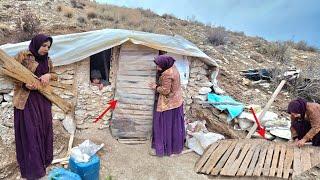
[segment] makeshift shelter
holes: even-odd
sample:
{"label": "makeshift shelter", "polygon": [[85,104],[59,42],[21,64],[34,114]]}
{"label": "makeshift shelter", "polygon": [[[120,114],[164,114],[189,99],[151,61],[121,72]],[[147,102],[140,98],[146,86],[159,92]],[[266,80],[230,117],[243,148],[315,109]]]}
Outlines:
{"label": "makeshift shelter", "polygon": [[[209,66],[217,66],[216,61],[209,57],[200,50],[192,43],[179,36],[171,36],[127,30],[113,29],[103,29],[94,31],[64,35],[53,36],[53,45],[50,51],[50,56],[57,71],[59,78],[59,82],[66,85],[64,88],[55,90],[61,97],[74,105],[73,114],[78,128],[88,128],[93,119],[99,115],[107,106],[107,102],[113,98],[118,100],[118,104],[113,113],[108,113],[103,119],[105,122],[111,118],[111,131],[114,136],[118,138],[149,138],[151,133],[153,108],[154,104],[154,91],[150,90],[148,86],[148,82],[155,82],[156,78],[156,67],[153,61],[155,57],[161,53],[166,52],[177,60],[176,65],[180,73],[184,88],[185,108],[186,110],[190,109],[190,105],[198,98],[202,101],[205,96],[202,92],[201,88],[210,88],[212,85],[208,77]],[[100,91],[97,87],[91,85],[90,80],[90,72],[93,70],[99,70],[102,74],[102,78],[111,84]],[[16,55],[19,51],[27,49],[29,42],[23,42],[16,44],[8,44],[0,46],[1,49],[12,56]],[[7,96],[12,93],[12,83],[7,81],[5,77],[0,75],[0,96]],[[54,119],[64,120],[66,117],[64,113],[56,107],[53,107]],[[9,101],[0,99],[0,103]]]}

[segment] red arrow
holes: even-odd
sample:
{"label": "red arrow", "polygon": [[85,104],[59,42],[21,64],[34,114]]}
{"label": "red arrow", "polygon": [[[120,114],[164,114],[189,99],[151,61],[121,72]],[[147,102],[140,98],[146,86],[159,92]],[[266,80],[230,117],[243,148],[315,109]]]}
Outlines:
{"label": "red arrow", "polygon": [[112,101],[108,102],[109,106],[103,111],[104,112],[100,114],[95,120],[96,121],[92,121],[95,123],[101,119],[107,112],[109,109],[115,109],[117,102],[117,100],[110,100]]}
{"label": "red arrow", "polygon": [[258,134],[259,134],[264,138],[265,138],[265,134],[266,132],[264,127],[263,129],[259,122],[258,118],[257,118],[253,108],[251,107],[250,106],[250,111],[251,111],[257,124],[258,128]]}

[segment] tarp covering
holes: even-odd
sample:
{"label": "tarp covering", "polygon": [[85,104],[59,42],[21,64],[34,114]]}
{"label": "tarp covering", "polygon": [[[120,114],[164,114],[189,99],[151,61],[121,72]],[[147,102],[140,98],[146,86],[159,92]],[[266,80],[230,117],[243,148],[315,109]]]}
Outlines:
{"label": "tarp covering", "polygon": [[[94,31],[63,35],[53,36],[53,45],[50,51],[50,57],[52,58],[54,66],[67,65],[84,59],[92,55],[102,51],[122,44],[128,41],[130,41],[135,44],[141,44],[155,49],[188,56],[198,57],[207,64],[214,66],[218,66],[215,60],[211,58],[204,53],[193,44],[180,36],[170,36],[129,30],[117,29],[104,29]],[[27,49],[30,41],[13,44],[7,44],[0,46],[5,52],[12,56],[16,55],[19,51]]]}
{"label": "tarp covering", "polygon": [[229,111],[228,112],[228,116],[227,121],[230,121],[236,117],[243,112],[244,106],[242,103],[236,101],[231,97],[229,96],[219,95],[212,93],[208,93],[208,99],[209,103],[211,102],[216,103],[220,103],[218,102],[225,103],[235,103],[236,105],[227,104],[223,105],[212,105],[216,108],[222,111],[225,110]]}

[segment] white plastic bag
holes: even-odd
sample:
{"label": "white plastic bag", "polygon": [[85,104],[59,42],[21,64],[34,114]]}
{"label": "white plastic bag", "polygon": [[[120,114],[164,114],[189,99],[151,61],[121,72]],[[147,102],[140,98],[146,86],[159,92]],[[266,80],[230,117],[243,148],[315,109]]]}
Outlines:
{"label": "white plastic bag", "polygon": [[78,146],[74,147],[71,152],[71,157],[75,159],[76,162],[88,162],[91,156],[92,156],[104,146],[104,144],[98,145],[95,144],[89,140],[86,140]]}

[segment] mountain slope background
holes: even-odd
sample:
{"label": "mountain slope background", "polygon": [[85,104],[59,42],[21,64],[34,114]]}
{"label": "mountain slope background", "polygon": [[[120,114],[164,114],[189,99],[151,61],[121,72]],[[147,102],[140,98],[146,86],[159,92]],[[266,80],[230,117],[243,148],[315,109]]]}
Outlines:
{"label": "mountain slope background", "polygon": [[[220,73],[218,77],[219,84],[229,95],[246,104],[257,104],[264,106],[279,82],[279,78],[272,79],[268,88],[253,83],[241,76],[240,71],[249,69],[276,68],[275,77],[293,66],[302,70],[301,76],[303,78],[280,93],[271,108],[272,111],[276,112],[281,116],[286,116],[286,107],[288,102],[297,95],[319,102],[320,95],[317,90],[319,86],[319,66],[320,56],[318,50],[302,41],[297,43],[291,41],[283,42],[269,42],[259,37],[250,37],[241,32],[231,32],[222,27],[218,27],[201,23],[194,20],[180,20],[169,14],[158,15],[149,10],[129,8],[98,4],[90,1],[74,0],[18,0],[0,0],[0,44],[19,42],[29,40],[38,32],[53,35],[57,35],[108,28],[117,28],[135,30],[168,35],[180,35],[197,45],[203,51],[219,63]],[[143,174],[152,177],[163,177],[162,171],[153,171],[158,167],[157,160],[146,154],[139,153],[149,145],[140,145],[136,147],[130,147],[123,145],[110,144],[115,141],[105,132],[98,132],[100,138],[96,138],[98,142],[104,142],[108,140],[112,151],[106,150],[106,163],[102,166],[107,172],[119,177],[124,177],[124,171],[137,163],[144,164],[149,163],[150,168],[142,170],[138,168],[128,171],[136,178],[141,178]],[[3,160],[0,164],[0,178],[15,178],[19,175],[15,158],[13,128],[5,129],[7,135],[0,138],[0,156]],[[161,168],[171,168],[170,174],[164,174],[165,177],[201,178],[192,172],[192,168],[197,156],[193,154],[187,154],[175,160],[165,158],[160,160]],[[68,141],[68,137],[61,128],[61,124],[56,124],[55,137],[62,144]],[[297,91],[297,87],[303,84],[305,79],[309,79],[313,85],[305,87],[304,91]],[[81,142],[81,138],[85,138],[90,132],[83,131],[76,141]],[[143,160],[136,158],[140,156],[148,157]],[[124,155],[119,160],[119,154]],[[163,164],[173,164],[168,167]],[[0,130],[4,131],[1,125]],[[117,157],[114,153],[119,153]],[[131,159],[129,163],[124,163]]]}

